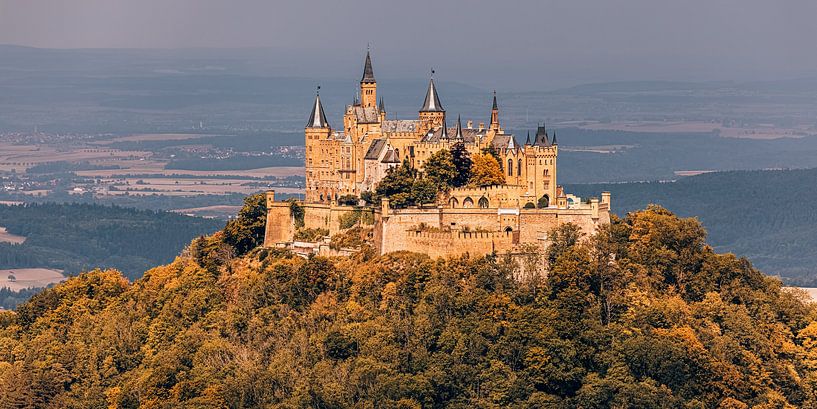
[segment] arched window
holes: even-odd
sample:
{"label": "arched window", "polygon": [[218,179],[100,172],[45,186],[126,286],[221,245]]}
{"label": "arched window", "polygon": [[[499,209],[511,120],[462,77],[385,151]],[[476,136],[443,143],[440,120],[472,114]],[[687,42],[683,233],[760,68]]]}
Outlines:
{"label": "arched window", "polygon": [[489,206],[489,202],[487,198],[486,197],[482,197],[481,199],[480,197],[478,204],[480,208],[488,208]]}
{"label": "arched window", "polygon": [[543,172],[543,176],[547,177],[548,175],[549,177],[549,170],[547,169],[546,168]]}
{"label": "arched window", "polygon": [[521,176],[522,170],[522,159],[518,159],[517,174],[517,176]]}
{"label": "arched window", "polygon": [[513,232],[513,228],[511,226],[507,226],[504,230],[504,231],[506,234],[511,233]]}
{"label": "arched window", "polygon": [[508,161],[508,176],[513,176],[513,163],[512,159],[509,158]]}
{"label": "arched window", "polygon": [[450,202],[451,208],[457,208],[459,205],[459,203],[457,199],[455,198],[451,198]]}
{"label": "arched window", "polygon": [[463,208],[472,208],[474,205],[473,201],[470,197],[466,197],[463,201]]}

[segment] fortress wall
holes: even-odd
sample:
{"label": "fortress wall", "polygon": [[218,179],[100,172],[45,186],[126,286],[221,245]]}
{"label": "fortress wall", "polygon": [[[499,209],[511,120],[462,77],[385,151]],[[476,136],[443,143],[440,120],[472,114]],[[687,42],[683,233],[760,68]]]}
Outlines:
{"label": "fortress wall", "polygon": [[294,221],[291,215],[289,203],[285,202],[274,202],[274,191],[270,191],[266,193],[267,207],[267,220],[265,230],[265,234],[264,247],[270,247],[278,243],[291,241],[294,234]]}
{"label": "fortress wall", "polygon": [[323,228],[328,230],[330,236],[336,234],[341,230],[340,225],[340,219],[342,215],[355,212],[355,208],[351,206],[339,206],[324,204],[301,203],[305,213],[304,218],[304,228]]}

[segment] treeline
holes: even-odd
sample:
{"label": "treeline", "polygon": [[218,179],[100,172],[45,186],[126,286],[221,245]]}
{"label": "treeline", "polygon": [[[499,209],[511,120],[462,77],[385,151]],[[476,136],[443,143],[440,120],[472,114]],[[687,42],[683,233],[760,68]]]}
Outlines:
{"label": "treeline", "polygon": [[658,182],[613,184],[571,185],[566,187],[569,192],[584,196],[596,195],[605,190],[612,191],[613,210],[620,215],[642,208],[651,203],[659,204],[684,217],[698,217],[710,233],[711,241],[718,251],[731,252],[748,257],[759,268],[769,274],[783,276],[788,283],[807,286],[817,286],[817,188],[817,169],[799,170],[739,171],[710,173],[679,179],[671,184]]}
{"label": "treeline", "polygon": [[[502,256],[432,260],[422,254],[396,253],[378,257],[368,250],[351,259],[300,258],[278,249],[252,249],[252,236],[261,204],[250,201],[232,227],[208,238],[196,240],[188,253],[167,266],[155,268],[131,285],[115,271],[89,272],[37,295],[14,312],[0,315],[0,407],[130,408],[153,407],[471,408],[476,407],[539,408],[780,408],[817,406],[817,312],[797,294],[781,291],[780,283],[756,270],[744,259],[714,253],[705,243],[705,231],[695,219],[680,219],[658,206],[615,220],[591,240],[579,240],[579,230],[570,224],[548,234],[555,242],[545,254],[530,252],[518,263]],[[248,247],[236,252],[243,237]]]}
{"label": "treeline", "polygon": [[170,262],[194,237],[211,233],[221,227],[223,222],[185,216],[178,214],[100,205],[43,203],[14,206],[0,206],[0,226],[6,227],[9,232],[26,237],[26,241],[19,245],[0,242],[0,268],[45,267],[63,269],[69,274],[76,273],[97,267],[116,268],[122,271],[131,279],[138,278],[147,269],[158,264]]}

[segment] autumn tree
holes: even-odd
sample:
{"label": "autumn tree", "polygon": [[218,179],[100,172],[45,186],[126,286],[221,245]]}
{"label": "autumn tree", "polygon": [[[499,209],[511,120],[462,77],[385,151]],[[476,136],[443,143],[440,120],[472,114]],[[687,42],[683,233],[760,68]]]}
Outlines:
{"label": "autumn tree", "polygon": [[454,158],[451,151],[443,149],[434,153],[427,159],[423,165],[424,176],[435,186],[438,191],[446,191],[450,189],[459,175],[458,169],[454,162]]}
{"label": "autumn tree", "polygon": [[469,185],[480,187],[505,184],[505,177],[499,166],[499,164],[493,156],[486,154],[474,155]]}

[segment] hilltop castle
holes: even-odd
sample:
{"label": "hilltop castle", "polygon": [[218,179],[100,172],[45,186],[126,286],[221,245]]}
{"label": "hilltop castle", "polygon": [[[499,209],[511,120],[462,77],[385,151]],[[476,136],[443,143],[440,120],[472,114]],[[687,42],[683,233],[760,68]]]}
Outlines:
{"label": "hilltop castle", "polygon": [[[543,125],[538,127],[533,138],[528,134],[523,144],[514,135],[506,133],[500,122],[499,107],[494,92],[489,124],[468,122],[463,126],[459,116],[451,128],[432,74],[417,120],[389,118],[382,96],[378,101],[377,85],[370,55],[367,51],[358,97],[345,109],[342,129],[331,128],[318,92],[305,128],[306,198],[300,205],[303,210],[303,228],[325,229],[332,235],[343,230],[340,221],[347,213],[364,211],[373,213],[375,243],[381,253],[400,250],[424,252],[433,256],[464,253],[512,252],[523,243],[545,244],[547,232],[560,223],[571,222],[578,224],[587,234],[592,234],[600,223],[609,223],[610,195],[605,192],[600,199],[585,200],[565,193],[557,183],[558,144],[555,131],[550,135]],[[436,152],[460,143],[472,156],[491,149],[495,153],[505,178],[505,184],[479,188],[455,188],[439,199],[436,207],[391,209],[387,198],[380,207],[363,209],[339,205],[338,198],[360,195],[373,190],[390,169],[405,162],[422,173],[425,161]],[[268,216],[265,246],[293,243],[297,224],[289,203],[274,201],[274,192],[268,192]]]}

